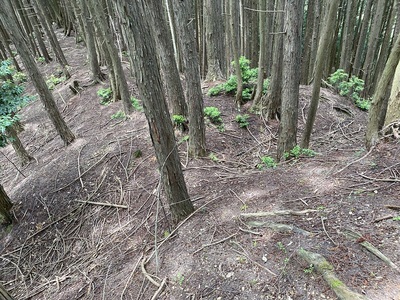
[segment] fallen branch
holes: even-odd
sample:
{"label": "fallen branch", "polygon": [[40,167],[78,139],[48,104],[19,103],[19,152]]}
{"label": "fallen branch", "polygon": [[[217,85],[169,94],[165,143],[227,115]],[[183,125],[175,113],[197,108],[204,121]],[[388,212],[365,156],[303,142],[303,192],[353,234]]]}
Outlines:
{"label": "fallen branch", "polygon": [[283,224],[279,223],[265,222],[251,221],[253,222],[249,222],[246,224],[250,227],[267,227],[275,231],[286,233],[292,233],[292,232],[301,234],[305,236],[311,236],[314,234],[313,233],[302,229],[292,225]]}
{"label": "fallen branch", "polygon": [[397,272],[400,273],[400,271],[399,267],[395,264],[387,257],[374,246],[369,242],[364,239],[362,235],[354,231],[348,229],[345,233],[346,237],[347,237],[354,241],[358,242],[365,248],[380,259]]}
{"label": "fallen branch", "polygon": [[142,258],[141,264],[141,268],[142,272],[147,279],[154,285],[157,287],[160,287],[161,285],[160,283],[156,282],[146,270],[145,268],[146,258],[144,258],[143,260]]}
{"label": "fallen branch", "polygon": [[248,213],[244,213],[240,214],[240,216],[245,218],[254,217],[260,217],[275,216],[290,215],[299,216],[314,212],[317,212],[317,210],[308,209],[308,210],[299,211],[285,210],[276,211],[266,212]]}
{"label": "fallen branch", "polygon": [[371,147],[369,151],[363,156],[360,158],[353,161],[349,163],[341,169],[334,173],[334,175],[338,174],[345,170],[347,168],[355,163],[360,161],[367,157],[373,150],[376,147],[374,146],[372,147]]}
{"label": "fallen branch", "polygon": [[79,200],[75,200],[76,202],[80,202],[80,203],[96,205],[110,207],[121,208],[128,209],[128,206],[124,205],[115,204],[109,203],[99,202],[89,201]]}
{"label": "fallen branch", "polygon": [[193,254],[195,254],[201,251],[207,247],[213,246],[219,244],[219,243],[223,243],[224,241],[228,240],[237,235],[237,233],[233,233],[235,234],[229,235],[229,236],[222,239],[208,244],[202,245],[203,246],[192,253]]}
{"label": "fallen branch", "polygon": [[396,210],[400,211],[400,206],[389,205],[385,205],[384,207],[389,209]]}
{"label": "fallen branch", "polygon": [[167,281],[167,278],[164,278],[161,283],[159,287],[151,299],[151,300],[155,300],[158,299],[158,295],[161,293],[165,286]]}
{"label": "fallen branch", "polygon": [[315,268],[317,272],[321,274],[330,287],[335,293],[340,300],[361,300],[366,299],[363,295],[356,293],[352,291],[339,279],[335,273],[332,265],[321,255],[317,253],[310,252],[303,249],[296,250],[297,255],[306,260],[308,264],[312,264]]}
{"label": "fallen branch", "polygon": [[391,219],[395,216],[391,215],[385,215],[387,216],[380,217],[375,219],[373,222],[376,223],[389,219]]}

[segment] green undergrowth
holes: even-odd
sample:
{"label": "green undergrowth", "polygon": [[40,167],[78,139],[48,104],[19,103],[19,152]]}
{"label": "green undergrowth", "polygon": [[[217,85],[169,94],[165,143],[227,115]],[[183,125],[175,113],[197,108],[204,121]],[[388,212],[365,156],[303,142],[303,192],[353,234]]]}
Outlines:
{"label": "green undergrowth", "polygon": [[[258,68],[250,68],[250,61],[246,57],[242,56],[239,61],[240,68],[242,76],[243,84],[243,88],[242,97],[244,101],[250,101],[253,90],[256,86],[258,74]],[[237,88],[237,75],[231,75],[226,82],[211,88],[209,90],[207,94],[210,96],[215,96],[219,95],[223,93],[230,94],[236,94]],[[269,80],[265,78],[263,86],[263,93],[266,93],[269,85]],[[232,66],[235,67],[235,62],[232,62]]]}
{"label": "green undergrowth", "polygon": [[346,96],[353,100],[356,106],[363,110],[368,111],[370,107],[371,103],[370,99],[361,98],[361,94],[364,89],[364,81],[356,76],[351,76],[349,79],[349,75],[342,70],[343,69],[339,69],[329,76],[328,80],[329,84],[330,84],[336,88],[341,96]]}

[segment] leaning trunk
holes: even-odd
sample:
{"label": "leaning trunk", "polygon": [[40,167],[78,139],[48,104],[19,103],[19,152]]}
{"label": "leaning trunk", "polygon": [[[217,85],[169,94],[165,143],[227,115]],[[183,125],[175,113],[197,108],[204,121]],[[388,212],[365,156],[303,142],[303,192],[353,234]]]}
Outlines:
{"label": "leaning trunk", "polygon": [[4,190],[3,186],[0,183],[0,216],[3,217],[2,223],[5,224],[11,224],[13,220],[13,217],[11,213],[10,214],[10,209],[11,209],[13,205],[10,200],[8,196]]}

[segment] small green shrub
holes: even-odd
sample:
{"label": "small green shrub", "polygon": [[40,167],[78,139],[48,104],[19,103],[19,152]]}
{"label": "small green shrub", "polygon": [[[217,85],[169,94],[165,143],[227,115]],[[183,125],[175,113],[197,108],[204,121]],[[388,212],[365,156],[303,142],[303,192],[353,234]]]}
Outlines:
{"label": "small green shrub", "polygon": [[208,118],[210,122],[214,124],[219,125],[222,123],[221,113],[218,108],[214,107],[205,107],[204,110],[204,115]]}
{"label": "small green shrub", "polygon": [[360,96],[364,88],[364,81],[356,76],[351,76],[349,79],[349,75],[342,70],[341,68],[336,71],[328,78],[328,82],[335,87],[338,91],[340,95],[345,96],[351,98],[354,102],[356,106],[363,110],[369,110],[371,103],[370,99],[365,99]]}
{"label": "small green shrub", "polygon": [[27,81],[27,75],[25,73],[21,72],[15,72],[12,76],[14,81],[17,83],[22,83]]}
{"label": "small green shrub", "polygon": [[220,94],[220,93],[224,91],[224,86],[222,85],[219,85],[215,86],[209,89],[208,93],[206,94],[209,96],[216,96]]}
{"label": "small green shrub", "polygon": [[260,158],[261,162],[261,164],[259,164],[258,163],[257,168],[261,170],[266,167],[267,168],[275,168],[277,165],[275,161],[272,157],[268,156],[264,156]]}
{"label": "small green shrub", "polygon": [[124,112],[123,111],[119,111],[117,112],[111,116],[111,119],[122,119],[126,118],[126,116]]}
{"label": "small green shrub", "polygon": [[141,105],[141,101],[138,99],[134,97],[131,97],[130,100],[132,104],[133,107],[136,111],[143,112],[143,106]]}
{"label": "small green shrub", "polygon": [[[256,86],[258,74],[258,68],[250,68],[250,61],[246,57],[242,56],[239,60],[240,69],[241,71],[244,88],[242,94],[242,98],[245,100],[250,100],[253,92],[254,87]],[[216,96],[224,92],[227,94],[235,94],[237,90],[237,75],[231,75],[225,83],[216,86],[209,89],[208,94],[210,96]],[[269,79],[265,79],[263,85],[263,93],[266,93],[269,85]],[[235,67],[235,62],[232,62],[232,66]]]}
{"label": "small green shrub", "polygon": [[393,217],[393,221],[400,221],[400,216],[395,216],[397,217]]}
{"label": "small green shrub", "polygon": [[111,88],[103,88],[105,89],[100,89],[97,91],[97,95],[101,98],[100,104],[104,105],[108,105],[111,101],[112,96],[112,92]]}
{"label": "small green shrub", "polygon": [[175,127],[181,129],[179,130],[185,131],[187,128],[187,120],[184,116],[180,115],[173,115],[173,122]]}
{"label": "small green shrub", "polygon": [[52,74],[53,75],[49,75],[51,76],[47,78],[46,83],[48,87],[50,90],[54,90],[55,86],[62,82],[66,81],[66,77],[64,76],[58,77]]}
{"label": "small green shrub", "polygon": [[238,124],[239,124],[240,128],[245,128],[249,126],[249,121],[248,123],[249,115],[247,114],[243,115],[239,114],[240,115],[237,115],[235,119]]}
{"label": "small green shrub", "polygon": [[213,162],[219,162],[219,161],[218,157],[213,153],[211,153],[210,152],[209,157]]}
{"label": "small green shrub", "polygon": [[43,57],[38,57],[37,59],[36,57],[36,61],[40,63],[45,63],[45,58]]}
{"label": "small green shrub", "polygon": [[296,145],[293,149],[288,152],[285,152],[284,154],[284,158],[287,159],[291,157],[297,159],[302,155],[309,157],[312,157],[316,155],[315,151],[314,151],[310,149],[306,149],[302,148],[298,145]]}

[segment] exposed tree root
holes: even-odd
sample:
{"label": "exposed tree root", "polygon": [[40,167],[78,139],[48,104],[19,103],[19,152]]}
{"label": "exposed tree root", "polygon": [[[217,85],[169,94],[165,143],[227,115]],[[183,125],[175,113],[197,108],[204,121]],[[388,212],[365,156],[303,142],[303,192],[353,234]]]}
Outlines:
{"label": "exposed tree root", "polygon": [[346,230],[345,235],[350,239],[359,243],[365,248],[379,258],[389,266],[397,272],[400,273],[400,271],[399,267],[395,264],[387,257],[374,246],[369,242],[360,234],[351,230]]}
{"label": "exposed tree root", "polygon": [[308,264],[312,264],[317,272],[321,274],[330,287],[341,300],[356,300],[367,299],[362,295],[354,292],[349,289],[336,275],[333,267],[324,257],[317,253],[310,252],[303,249],[300,249],[295,253],[302,258],[307,261]]}

